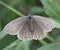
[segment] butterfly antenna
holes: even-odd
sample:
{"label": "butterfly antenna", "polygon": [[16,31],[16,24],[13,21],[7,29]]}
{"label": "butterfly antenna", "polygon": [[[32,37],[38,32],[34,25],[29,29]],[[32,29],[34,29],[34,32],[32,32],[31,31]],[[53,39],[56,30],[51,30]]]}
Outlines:
{"label": "butterfly antenna", "polygon": [[21,11],[22,10],[29,16],[33,15],[31,13],[31,9],[29,7],[25,8],[21,7]]}

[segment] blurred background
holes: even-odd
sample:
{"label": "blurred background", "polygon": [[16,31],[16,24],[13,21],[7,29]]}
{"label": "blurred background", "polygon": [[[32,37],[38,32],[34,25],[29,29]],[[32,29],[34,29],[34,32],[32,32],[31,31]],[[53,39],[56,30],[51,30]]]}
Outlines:
{"label": "blurred background", "polygon": [[[0,0],[0,50],[49,50],[47,49],[52,50],[60,50],[60,0]],[[28,15],[29,11],[32,15],[36,15],[45,16],[48,18],[49,18],[54,21],[56,28],[51,32],[49,32],[49,33],[45,39],[41,40],[36,40],[24,41],[18,40],[16,36],[9,35],[2,31],[5,25],[14,19],[15,19],[22,16]]]}

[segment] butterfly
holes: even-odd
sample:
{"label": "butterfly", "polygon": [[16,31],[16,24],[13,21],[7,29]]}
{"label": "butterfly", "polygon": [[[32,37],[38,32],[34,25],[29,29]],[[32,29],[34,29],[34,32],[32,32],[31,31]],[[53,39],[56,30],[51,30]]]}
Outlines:
{"label": "butterfly", "polygon": [[50,20],[52,19],[49,19],[49,18],[36,15],[30,16],[32,15],[30,15],[26,16],[20,17],[14,20],[9,23],[4,27],[3,31],[11,35],[17,35],[18,39],[25,41],[23,40],[30,40],[34,39],[37,40],[37,39],[41,40],[45,38],[47,34],[47,32],[48,32],[52,31],[55,27],[54,23]]}

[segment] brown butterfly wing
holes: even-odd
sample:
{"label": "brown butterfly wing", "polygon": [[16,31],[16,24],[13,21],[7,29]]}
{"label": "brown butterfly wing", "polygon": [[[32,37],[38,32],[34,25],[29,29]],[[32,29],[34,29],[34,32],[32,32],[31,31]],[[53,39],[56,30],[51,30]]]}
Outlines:
{"label": "brown butterfly wing", "polygon": [[54,23],[52,23],[54,22],[49,19],[45,17],[37,16],[33,16],[34,18],[40,26],[44,29],[45,29],[46,33],[47,32],[53,31],[51,30],[55,28],[55,27]]}
{"label": "brown butterfly wing", "polygon": [[5,26],[3,30],[5,32],[12,35],[16,35],[18,30],[19,30],[20,27],[21,29],[26,19],[25,15],[24,17],[20,17],[12,21]]}

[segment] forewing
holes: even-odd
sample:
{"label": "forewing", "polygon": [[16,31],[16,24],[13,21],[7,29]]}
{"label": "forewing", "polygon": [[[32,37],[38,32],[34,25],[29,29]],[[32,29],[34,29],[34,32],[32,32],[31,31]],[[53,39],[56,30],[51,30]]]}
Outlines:
{"label": "forewing", "polygon": [[45,17],[37,16],[33,16],[34,18],[40,26],[44,29],[45,29],[46,33],[47,32],[53,31],[51,30],[55,28],[55,27],[54,23],[52,23],[54,22],[49,19]]}
{"label": "forewing", "polygon": [[45,17],[43,17],[42,20],[44,24],[47,28],[47,32],[53,31],[51,30],[55,28],[54,22],[51,20]]}
{"label": "forewing", "polygon": [[25,15],[24,17],[20,17],[12,21],[5,26],[3,30],[5,32],[12,35],[16,35],[18,30],[22,28],[24,23],[26,19]]}

